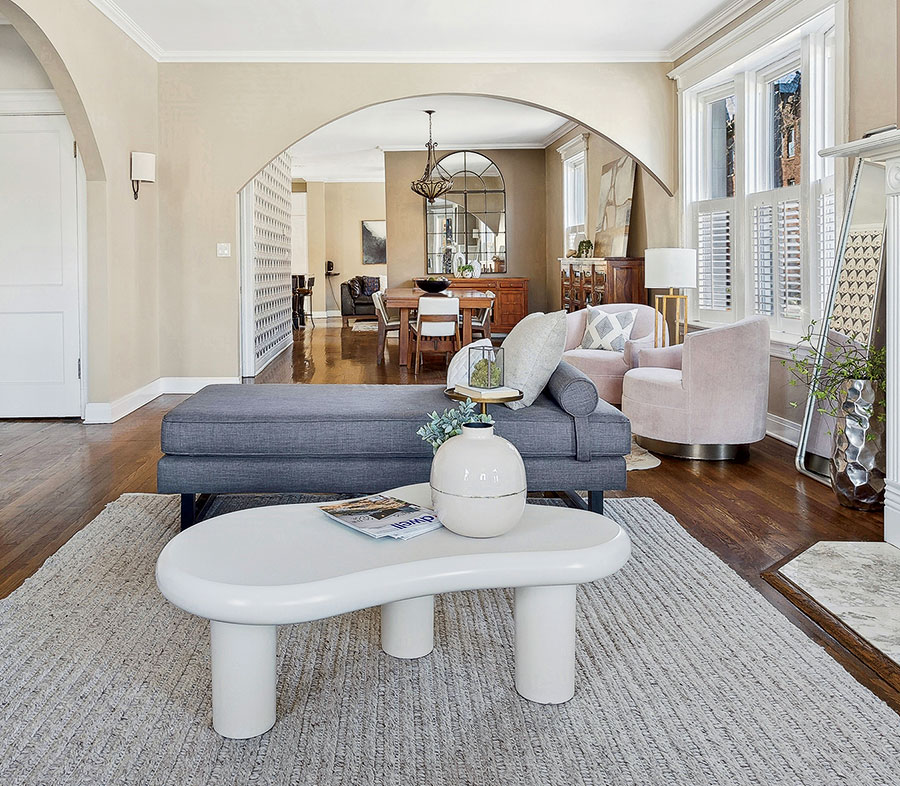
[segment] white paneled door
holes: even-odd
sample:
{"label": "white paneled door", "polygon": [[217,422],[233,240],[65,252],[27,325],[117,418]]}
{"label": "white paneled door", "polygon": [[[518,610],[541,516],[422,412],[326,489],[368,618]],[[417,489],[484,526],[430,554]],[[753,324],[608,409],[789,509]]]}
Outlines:
{"label": "white paneled door", "polygon": [[76,163],[71,132],[65,116],[0,116],[0,418],[81,416],[78,236],[76,181]]}

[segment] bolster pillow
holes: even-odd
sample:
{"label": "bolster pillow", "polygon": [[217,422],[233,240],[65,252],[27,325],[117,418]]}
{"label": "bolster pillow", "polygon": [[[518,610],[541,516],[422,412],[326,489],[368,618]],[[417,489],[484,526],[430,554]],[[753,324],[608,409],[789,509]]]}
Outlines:
{"label": "bolster pillow", "polygon": [[598,404],[599,398],[596,386],[583,372],[566,362],[561,361],[551,376],[545,389],[548,395],[566,412],[575,418],[588,416],[594,412]]}

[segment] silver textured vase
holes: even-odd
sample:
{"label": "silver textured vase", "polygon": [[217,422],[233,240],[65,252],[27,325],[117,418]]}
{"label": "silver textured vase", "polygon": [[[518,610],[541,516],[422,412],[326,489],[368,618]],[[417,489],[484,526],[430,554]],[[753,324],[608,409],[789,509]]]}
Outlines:
{"label": "silver textured vase", "polygon": [[867,379],[851,379],[844,382],[841,398],[840,414],[837,419],[833,434],[833,449],[830,468],[832,486],[841,505],[862,510],[877,510],[883,508],[884,503],[886,462],[883,399],[878,389]]}

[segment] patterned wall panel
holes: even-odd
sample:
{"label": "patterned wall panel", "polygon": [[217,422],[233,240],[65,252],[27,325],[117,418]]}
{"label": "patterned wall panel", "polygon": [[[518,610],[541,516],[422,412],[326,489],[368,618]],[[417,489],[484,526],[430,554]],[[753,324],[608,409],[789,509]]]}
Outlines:
{"label": "patterned wall panel", "polygon": [[879,229],[851,229],[848,236],[829,328],[856,340],[868,342],[872,327],[877,298],[883,245],[883,231]]}
{"label": "patterned wall panel", "polygon": [[257,372],[292,339],[291,284],[291,160],[289,154],[283,153],[262,170],[253,181],[253,234],[254,346],[255,368]]}

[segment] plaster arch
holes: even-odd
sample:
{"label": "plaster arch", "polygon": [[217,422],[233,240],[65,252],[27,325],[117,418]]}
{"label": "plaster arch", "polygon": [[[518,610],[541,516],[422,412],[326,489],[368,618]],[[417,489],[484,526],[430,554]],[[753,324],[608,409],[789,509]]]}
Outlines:
{"label": "plaster arch", "polygon": [[669,197],[675,194],[665,178],[665,174],[653,169],[637,154],[608,133],[594,127],[580,117],[573,116],[553,107],[504,95],[470,92],[429,92],[402,96],[386,100],[369,103],[349,110],[311,129],[289,143],[267,158],[244,180],[238,190],[245,186],[270,162],[279,155],[297,143],[337,121],[372,107],[409,99],[448,95],[457,96],[473,96],[521,104],[555,114],[566,120],[570,121],[601,137],[634,159],[638,166],[657,182]]}

